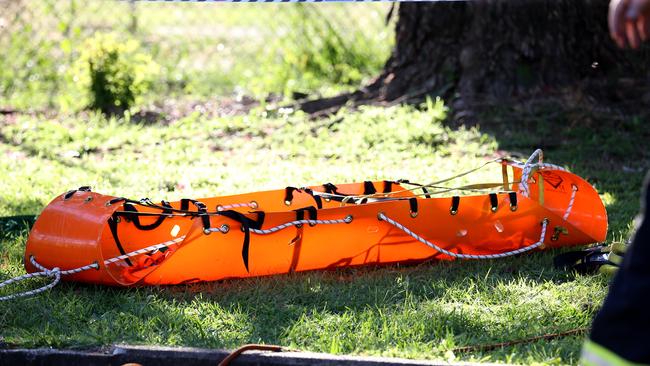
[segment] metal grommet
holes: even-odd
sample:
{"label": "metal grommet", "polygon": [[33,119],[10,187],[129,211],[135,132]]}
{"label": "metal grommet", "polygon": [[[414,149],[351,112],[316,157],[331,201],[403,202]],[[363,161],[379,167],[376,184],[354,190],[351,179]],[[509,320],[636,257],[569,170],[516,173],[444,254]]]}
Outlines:
{"label": "metal grommet", "polygon": [[112,204],[110,200],[106,202],[105,205],[106,207],[110,207]]}
{"label": "metal grommet", "polygon": [[350,223],[353,221],[353,216],[351,215],[347,215],[344,219],[345,222],[349,224]]}
{"label": "metal grommet", "polygon": [[285,200],[284,203],[285,205],[289,206],[293,203],[291,201]]}
{"label": "metal grommet", "polygon": [[251,201],[249,205],[252,209],[257,209],[259,206],[257,202],[255,201]]}
{"label": "metal grommet", "polygon": [[99,271],[100,270],[100,266],[98,261],[96,259],[92,264],[96,265],[95,266],[95,270]]}
{"label": "metal grommet", "polygon": [[459,212],[456,210],[450,209],[450,213],[451,215],[455,215]]}
{"label": "metal grommet", "polygon": [[223,206],[221,205],[217,205],[216,210],[220,212],[221,211],[223,211]]}
{"label": "metal grommet", "polygon": [[120,223],[121,221],[121,219],[118,215],[116,218],[115,216],[115,221],[116,223]]}
{"label": "metal grommet", "polygon": [[230,230],[230,229],[229,225],[226,224],[222,224],[220,227],[220,231],[224,234],[228,233]]}
{"label": "metal grommet", "polygon": [[203,230],[203,232],[205,235],[209,235],[211,232],[211,230],[206,228],[206,229]]}
{"label": "metal grommet", "polygon": [[418,212],[411,211],[410,214],[410,215],[412,218],[416,218],[418,216]]}
{"label": "metal grommet", "polygon": [[548,225],[550,221],[548,218],[544,218],[540,224],[541,225],[547,224]]}
{"label": "metal grommet", "polygon": [[377,217],[379,221],[383,221],[382,215],[383,216],[385,216],[383,212],[381,210],[379,213],[378,211]]}
{"label": "metal grommet", "polygon": [[87,203],[93,200],[93,197],[91,196],[89,196],[85,198],[84,202]]}
{"label": "metal grommet", "polygon": [[330,202],[332,200],[330,198],[326,198],[324,199],[326,202]]}
{"label": "metal grommet", "polygon": [[491,209],[492,212],[497,212],[497,207],[496,206],[492,206]]}
{"label": "metal grommet", "polygon": [[516,205],[511,205],[510,208],[511,211],[513,212],[517,210],[518,206]]}

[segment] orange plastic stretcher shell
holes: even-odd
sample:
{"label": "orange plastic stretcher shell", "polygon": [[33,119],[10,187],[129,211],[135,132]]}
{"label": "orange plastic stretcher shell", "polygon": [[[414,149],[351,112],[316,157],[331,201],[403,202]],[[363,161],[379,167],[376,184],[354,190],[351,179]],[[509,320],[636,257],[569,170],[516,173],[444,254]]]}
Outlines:
{"label": "orange plastic stretcher shell", "polygon": [[[94,263],[98,268],[62,277],[66,280],[115,285],[152,285],[188,283],[360,265],[397,263],[454,258],[425,245],[395,226],[377,217],[381,213],[449,252],[468,254],[496,254],[523,248],[540,240],[541,223],[547,219],[547,231],[541,248],[580,245],[606,240],[607,216],[603,203],[594,188],[582,178],[564,170],[541,167],[530,175],[527,197],[516,183],[507,183],[500,193],[454,197],[428,198],[405,189],[404,184],[384,181],[278,190],[200,199],[201,204],[188,201],[170,203],[164,216],[160,216],[163,210],[151,204],[139,204],[84,190],[71,191],[54,199],[42,212],[30,233],[25,254],[25,265],[28,272],[38,271],[30,262],[31,256],[47,268],[71,269]],[[267,229],[301,218],[312,218],[315,213],[317,220],[352,220],[348,223],[289,226],[272,233],[258,234],[249,230],[256,224],[258,229]],[[113,263],[103,263],[108,259],[175,238],[183,238],[178,244]],[[381,193],[368,200],[327,200],[327,192],[342,195],[364,195],[375,190]],[[511,167],[511,182],[521,179],[522,165],[504,160],[503,165]],[[248,253],[244,251],[245,236],[249,236]],[[321,205],[318,209],[293,210]],[[227,209],[228,205],[243,206]]]}

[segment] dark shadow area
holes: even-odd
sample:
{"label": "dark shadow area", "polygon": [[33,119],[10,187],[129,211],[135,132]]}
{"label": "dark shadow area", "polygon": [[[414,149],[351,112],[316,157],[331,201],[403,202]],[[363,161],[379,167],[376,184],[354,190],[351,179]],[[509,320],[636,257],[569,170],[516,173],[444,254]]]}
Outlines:
{"label": "dark shadow area", "polygon": [[14,234],[21,232],[30,230],[36,220],[37,216],[35,215],[18,215],[12,216],[0,217],[0,239],[8,236]]}
{"label": "dark shadow area", "polygon": [[[470,106],[461,113],[452,109],[446,124],[451,128],[478,126],[481,131],[494,137],[503,153],[524,158],[536,148],[543,148],[546,161],[564,166],[591,183],[606,201],[610,224],[608,240],[616,239],[628,232],[628,225],[639,210],[639,197],[644,176],[650,168],[650,151],[647,147],[650,136],[648,125],[650,114],[645,101],[650,93],[650,88],[641,80],[635,82],[628,82],[627,87],[620,86],[619,90],[607,90],[604,85],[590,87],[594,94],[584,94],[582,86],[568,87],[557,93],[533,94],[499,103],[487,102]],[[605,94],[620,94],[618,99],[607,98]]]}

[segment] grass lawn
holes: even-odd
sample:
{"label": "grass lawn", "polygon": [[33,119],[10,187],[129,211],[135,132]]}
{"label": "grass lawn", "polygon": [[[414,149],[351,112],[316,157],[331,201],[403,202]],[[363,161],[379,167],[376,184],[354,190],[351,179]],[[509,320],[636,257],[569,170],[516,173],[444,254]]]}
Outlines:
{"label": "grass lawn", "polygon": [[[645,169],[650,166],[649,150],[640,147],[650,139],[643,117],[630,116],[616,120],[554,110],[551,118],[541,110],[530,112],[497,109],[484,113],[484,126],[473,128],[451,127],[443,121],[447,112],[441,101],[421,107],[365,107],[358,110],[344,110],[326,119],[312,120],[300,113],[269,113],[257,108],[247,113],[224,116],[190,112],[167,123],[142,124],[85,113],[72,115],[7,114],[0,117],[0,216],[37,214],[51,198],[69,189],[86,184],[103,193],[158,200],[217,195],[314,183],[357,181],[376,178],[430,181],[480,164],[501,151],[528,154],[542,145],[548,161],[566,166],[594,184],[608,207],[610,222],[609,242],[627,240],[639,202],[638,194]],[[143,344],[229,348],[252,342],[277,344],[310,351],[436,359],[549,364],[576,364],[582,339],[581,335],[482,352],[453,353],[455,347],[498,342],[588,326],[606,293],[608,278],[601,276],[581,276],[552,269],[553,252],[541,252],[503,260],[474,262],[426,263],[415,266],[346,269],[182,286],[120,289],[65,283],[35,298],[0,303],[0,335],[7,346],[91,348],[121,342]],[[7,218],[0,223],[0,276],[3,280],[23,273],[22,258],[28,227]],[[520,118],[516,125],[509,120],[513,114]],[[470,179],[482,179],[482,172]]]}

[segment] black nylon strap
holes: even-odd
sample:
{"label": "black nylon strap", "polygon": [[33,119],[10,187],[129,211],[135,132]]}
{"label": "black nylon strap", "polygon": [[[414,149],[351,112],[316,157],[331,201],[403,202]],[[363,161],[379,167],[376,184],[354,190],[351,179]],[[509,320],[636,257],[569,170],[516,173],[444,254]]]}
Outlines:
{"label": "black nylon strap", "polygon": [[383,187],[383,193],[388,193],[392,192],[392,186],[394,182],[385,180],[383,182],[384,186]]}
{"label": "black nylon strap", "polygon": [[318,209],[321,209],[323,206],[322,202],[322,198],[318,195],[314,194],[313,190],[309,188],[286,187],[285,190],[285,203],[291,203],[294,197],[293,193],[297,191],[298,192],[304,192],[310,195],[314,200]]}
{"label": "black nylon strap", "polygon": [[77,189],[74,189],[69,191],[64,194],[64,200],[67,200],[71,198],[77,191],[82,192],[89,192],[91,191],[91,187],[89,186],[82,186]]}
{"label": "black nylon strap", "polygon": [[308,206],[306,207],[305,207],[294,210],[296,213],[296,220],[303,220],[304,218],[304,212],[308,212],[309,218],[309,220],[317,220],[317,211],[316,207],[312,206]]}
{"label": "black nylon strap", "polygon": [[338,189],[334,184],[330,183],[322,184],[325,191],[325,193],[336,194],[338,193],[337,190]]}
{"label": "black nylon strap", "polygon": [[187,211],[189,208],[189,204],[192,203],[195,205],[199,202],[193,199],[191,199],[185,198],[180,200],[180,210],[185,211]]}
{"label": "black nylon strap", "polygon": [[[250,229],[261,229],[263,223],[265,218],[265,213],[261,211],[256,211],[257,216],[257,220],[253,220],[243,214],[233,210],[229,210],[225,211],[221,211],[216,214],[227,217],[240,223],[244,232],[244,239],[242,247],[242,256],[245,267],[248,273],[249,269],[249,258],[250,236]],[[206,214],[204,217],[208,217]]]}
{"label": "black nylon strap", "polygon": [[[121,255],[127,254],[126,253],[119,239],[117,229],[117,214],[113,214],[108,220],[108,225],[116,245]],[[126,258],[125,261],[129,267],[133,265],[129,258]]]}
{"label": "black nylon strap", "polygon": [[362,194],[367,195],[374,194],[377,192],[376,189],[371,181],[364,181],[364,193]]}
{"label": "black nylon strap", "polygon": [[458,196],[453,196],[452,199],[450,211],[451,214],[454,215],[458,212],[458,210],[460,202],[460,197]]}
{"label": "black nylon strap", "polygon": [[199,216],[201,217],[202,223],[204,230],[208,230],[211,226],[210,222],[210,218],[208,214],[207,213],[207,209],[206,205],[201,202],[195,201],[197,202],[193,202],[197,207],[198,213],[199,211]]}
{"label": "black nylon strap", "polygon": [[314,199],[318,209],[320,209],[323,207],[321,195],[315,195],[311,189],[309,189],[305,191],[310,194],[313,198]]}
{"label": "black nylon strap", "polygon": [[[316,207],[312,206],[309,206],[305,207],[294,210],[296,213],[296,220],[304,220],[304,213],[308,211],[309,219],[310,220],[317,220],[317,211]],[[298,227],[302,227],[302,224],[298,224],[300,225],[295,225]],[[310,223],[310,227],[315,225]]]}
{"label": "black nylon strap", "polygon": [[427,187],[422,186],[421,188],[424,194],[425,198],[431,198],[430,194],[429,196],[429,191],[425,188]]}
{"label": "black nylon strap", "polygon": [[418,211],[418,202],[417,198],[413,197],[411,198],[409,198],[409,200],[410,212],[413,217],[414,213],[417,217]]}
{"label": "black nylon strap", "polygon": [[284,202],[289,204],[292,202],[293,198],[293,192],[296,191],[300,191],[298,188],[289,186],[285,188],[285,195]]}
{"label": "black nylon strap", "polygon": [[109,205],[109,206],[119,202],[126,201],[126,198],[122,197],[117,197],[115,198],[114,198],[109,201],[108,201],[107,205]]}
{"label": "black nylon strap", "polygon": [[511,210],[513,210],[517,208],[517,196],[516,192],[508,192],[509,196],[510,206]]}
{"label": "black nylon strap", "polygon": [[[138,212],[136,208],[132,204],[125,202],[123,205],[124,211],[133,212],[133,214],[125,213],[119,213],[126,219],[130,221],[135,225],[137,229],[141,230],[148,231],[155,229],[163,222],[166,217],[162,215],[157,218],[155,222],[145,225],[141,224],[139,217],[137,214]],[[167,214],[173,211],[165,209],[163,213]],[[163,206],[166,207],[171,208],[170,204],[165,205],[163,202]]]}
{"label": "black nylon strap", "polygon": [[489,196],[491,207],[491,211],[495,212],[497,210],[498,206],[498,198],[496,193],[490,193]]}

